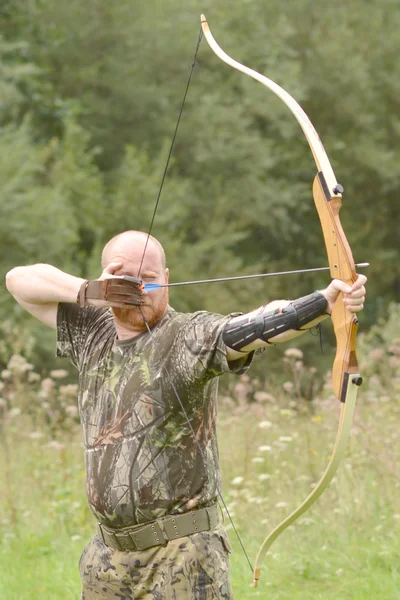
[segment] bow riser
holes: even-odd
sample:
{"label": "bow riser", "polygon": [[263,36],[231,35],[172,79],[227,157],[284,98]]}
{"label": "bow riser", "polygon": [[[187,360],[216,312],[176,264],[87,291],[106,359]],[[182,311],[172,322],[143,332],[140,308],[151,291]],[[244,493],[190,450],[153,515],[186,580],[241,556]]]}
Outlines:
{"label": "bow riser", "polygon": [[324,176],[320,171],[314,179],[313,188],[313,194],[314,200],[320,220],[326,247],[331,276],[334,279],[340,279],[351,285],[356,280],[355,265],[351,250],[345,235],[339,218],[339,214],[342,204],[342,194],[334,195],[330,194],[325,182]]}
{"label": "bow riser", "polygon": [[[330,195],[323,175],[320,171],[314,179],[313,188],[313,194],[314,200],[320,220],[325,242],[330,268],[331,278],[339,279],[351,286],[357,278],[353,256],[345,235],[340,221],[339,214],[342,204],[342,194]],[[347,310],[343,301],[343,294],[341,293],[335,304],[331,317],[335,333],[337,350],[332,371],[332,382],[334,391],[338,399],[344,403],[346,397],[345,382],[345,373],[358,374],[358,365],[356,355],[356,337],[358,326],[358,319]]]}

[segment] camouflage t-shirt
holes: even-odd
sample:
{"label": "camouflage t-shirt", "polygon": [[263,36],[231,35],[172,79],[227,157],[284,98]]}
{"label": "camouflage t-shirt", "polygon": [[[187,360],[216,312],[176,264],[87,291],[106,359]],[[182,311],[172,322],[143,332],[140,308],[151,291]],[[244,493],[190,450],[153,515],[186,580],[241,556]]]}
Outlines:
{"label": "camouflage t-shirt", "polygon": [[[131,339],[118,340],[111,310],[60,303],[58,310],[57,337],[57,355],[67,357],[79,371],[79,408],[84,440],[88,499],[91,510],[101,523],[117,528],[143,523],[167,514],[183,512],[209,504],[216,498],[220,480],[216,435],[217,377],[225,372],[243,373],[251,361],[251,356],[228,364],[222,336],[224,326],[229,318],[207,312],[179,313],[170,308],[154,328]],[[177,398],[178,393],[202,449],[201,453]]]}

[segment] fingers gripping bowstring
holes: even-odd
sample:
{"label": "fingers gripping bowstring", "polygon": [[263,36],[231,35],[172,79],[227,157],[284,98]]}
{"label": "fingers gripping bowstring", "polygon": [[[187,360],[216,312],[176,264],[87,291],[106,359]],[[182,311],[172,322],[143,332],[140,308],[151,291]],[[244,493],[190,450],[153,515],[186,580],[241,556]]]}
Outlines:
{"label": "fingers gripping bowstring", "polygon": [[176,124],[172,138],[168,155],[157,196],[151,220],[145,244],[137,276],[139,279],[142,268],[144,259],[154,222],[166,176],[168,171],[169,165],[176,139],[188,92],[195,66],[198,53],[203,34],[202,28],[200,26],[200,31],[194,55],[183,98],[181,104]]}
{"label": "fingers gripping bowstring", "polygon": [[[201,457],[205,466],[206,462],[206,456],[198,438],[182,401],[171,376],[164,364],[163,369],[166,374],[167,378],[181,409],[187,424],[194,439]],[[220,501],[227,515],[240,545],[252,572],[253,572],[253,567],[237,529],[231,516],[225,501],[219,488],[217,488],[217,493]],[[149,324],[144,314],[142,307],[138,306],[147,330],[158,358],[161,358]]]}

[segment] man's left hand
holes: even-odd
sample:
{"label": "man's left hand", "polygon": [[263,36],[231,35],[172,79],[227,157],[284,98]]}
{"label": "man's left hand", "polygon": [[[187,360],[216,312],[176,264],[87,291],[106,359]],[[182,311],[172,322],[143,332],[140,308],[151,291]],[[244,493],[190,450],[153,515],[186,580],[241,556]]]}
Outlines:
{"label": "man's left hand", "polygon": [[364,275],[358,275],[357,279],[352,287],[340,280],[334,279],[325,290],[320,290],[325,297],[328,303],[327,311],[330,315],[340,292],[343,292],[343,301],[349,311],[355,313],[360,311],[363,309],[365,300],[366,292],[365,285],[367,281],[367,277]]}

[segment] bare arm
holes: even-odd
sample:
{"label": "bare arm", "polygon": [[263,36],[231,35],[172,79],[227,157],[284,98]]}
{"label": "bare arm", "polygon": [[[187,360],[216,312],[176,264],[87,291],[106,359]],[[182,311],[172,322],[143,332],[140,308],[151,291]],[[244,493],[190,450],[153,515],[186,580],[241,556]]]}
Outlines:
{"label": "bare arm", "polygon": [[56,328],[57,322],[57,310],[59,302],[68,302],[75,303],[80,287],[85,280],[66,273],[51,265],[45,264],[37,264],[33,265],[16,267],[6,274],[6,285],[8,290],[25,310],[50,327]]}

